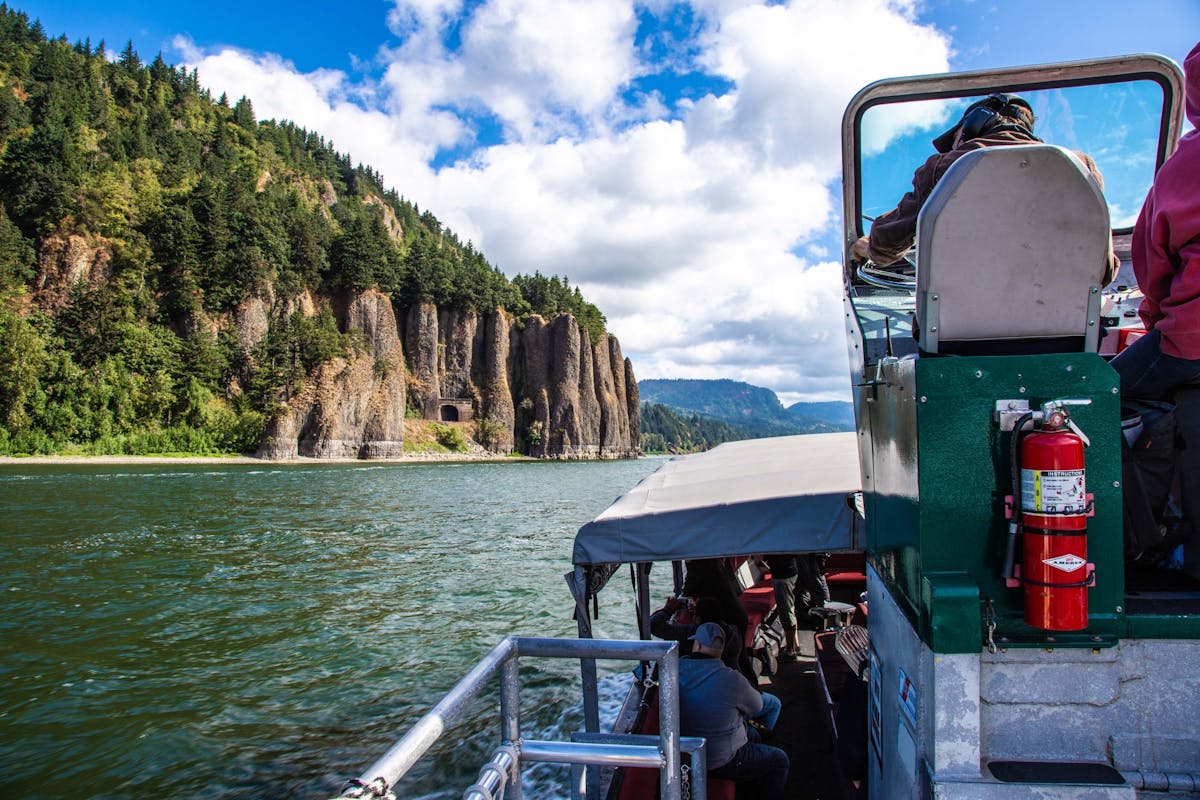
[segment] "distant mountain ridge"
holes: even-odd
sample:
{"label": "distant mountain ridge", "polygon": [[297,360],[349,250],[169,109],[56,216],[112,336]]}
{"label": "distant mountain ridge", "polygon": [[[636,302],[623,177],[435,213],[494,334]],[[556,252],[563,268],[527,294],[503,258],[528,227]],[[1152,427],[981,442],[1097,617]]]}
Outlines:
{"label": "distant mountain ridge", "polygon": [[637,383],[642,404],[660,404],[683,415],[694,415],[727,423],[737,429],[740,438],[759,438],[771,436],[853,430],[853,410],[850,401],[797,403],[785,409],[775,393],[766,388],[728,379],[711,380],[693,379],[648,379]]}
{"label": "distant mountain ridge", "polygon": [[853,403],[849,401],[824,401],[822,402],[797,402],[786,408],[788,412],[804,420],[811,420],[815,423],[826,423],[838,426],[836,430],[848,431],[854,429],[854,420]]}

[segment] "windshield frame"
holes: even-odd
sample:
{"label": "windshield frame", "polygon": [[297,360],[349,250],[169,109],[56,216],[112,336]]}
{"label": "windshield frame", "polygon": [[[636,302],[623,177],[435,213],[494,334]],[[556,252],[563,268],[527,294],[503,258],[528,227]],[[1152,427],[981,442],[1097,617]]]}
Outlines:
{"label": "windshield frame", "polygon": [[[885,79],[868,85],[858,92],[846,108],[842,124],[843,208],[843,262],[846,280],[851,280],[850,246],[866,232],[862,226],[861,122],[866,111],[874,106],[915,101],[975,97],[996,92],[1020,92],[1148,80],[1158,84],[1164,94],[1155,165],[1155,173],[1176,147],[1183,122],[1184,79],[1179,66],[1166,57],[1151,53],[1111,58],[1010,68]],[[1122,228],[1113,233],[1126,233],[1130,229]]]}

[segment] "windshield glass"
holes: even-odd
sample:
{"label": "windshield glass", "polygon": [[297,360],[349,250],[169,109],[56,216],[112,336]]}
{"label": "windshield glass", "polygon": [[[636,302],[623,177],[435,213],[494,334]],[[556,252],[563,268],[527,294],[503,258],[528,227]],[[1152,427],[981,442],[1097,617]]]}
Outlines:
{"label": "windshield glass", "polygon": [[[1036,118],[1035,134],[1047,143],[1086,153],[1094,159],[1103,178],[1113,229],[1131,228],[1153,178],[1165,95],[1159,84],[1151,80],[1135,80],[1118,83],[1026,91],[1019,93],[1031,104]],[[911,101],[872,106],[861,117],[861,230],[869,229],[870,219],[895,207],[902,195],[912,187],[913,171],[935,152],[931,140],[958,122],[965,108],[982,97]]]}

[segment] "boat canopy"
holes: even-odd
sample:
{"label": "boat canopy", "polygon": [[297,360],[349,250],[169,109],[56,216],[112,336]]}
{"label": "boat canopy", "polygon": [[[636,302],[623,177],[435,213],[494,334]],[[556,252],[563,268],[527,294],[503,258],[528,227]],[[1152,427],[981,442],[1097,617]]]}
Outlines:
{"label": "boat canopy", "polygon": [[580,529],[574,543],[573,560],[576,565],[637,563],[776,553],[860,551],[861,481],[855,432],[790,436],[730,442],[703,453],[673,458]]}

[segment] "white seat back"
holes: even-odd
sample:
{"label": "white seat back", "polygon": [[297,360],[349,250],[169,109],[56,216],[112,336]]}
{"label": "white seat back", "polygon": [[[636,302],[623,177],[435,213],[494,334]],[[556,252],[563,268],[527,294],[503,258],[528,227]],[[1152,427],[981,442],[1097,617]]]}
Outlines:
{"label": "white seat back", "polygon": [[1036,144],[985,148],[966,153],[948,169],[923,206],[917,222],[917,320],[921,349],[927,352],[1028,353],[1038,343],[1073,342],[1059,349],[1096,351],[1098,341],[1101,282],[1106,269],[1111,235],[1108,208],[1096,179],[1076,155],[1058,146]]}

